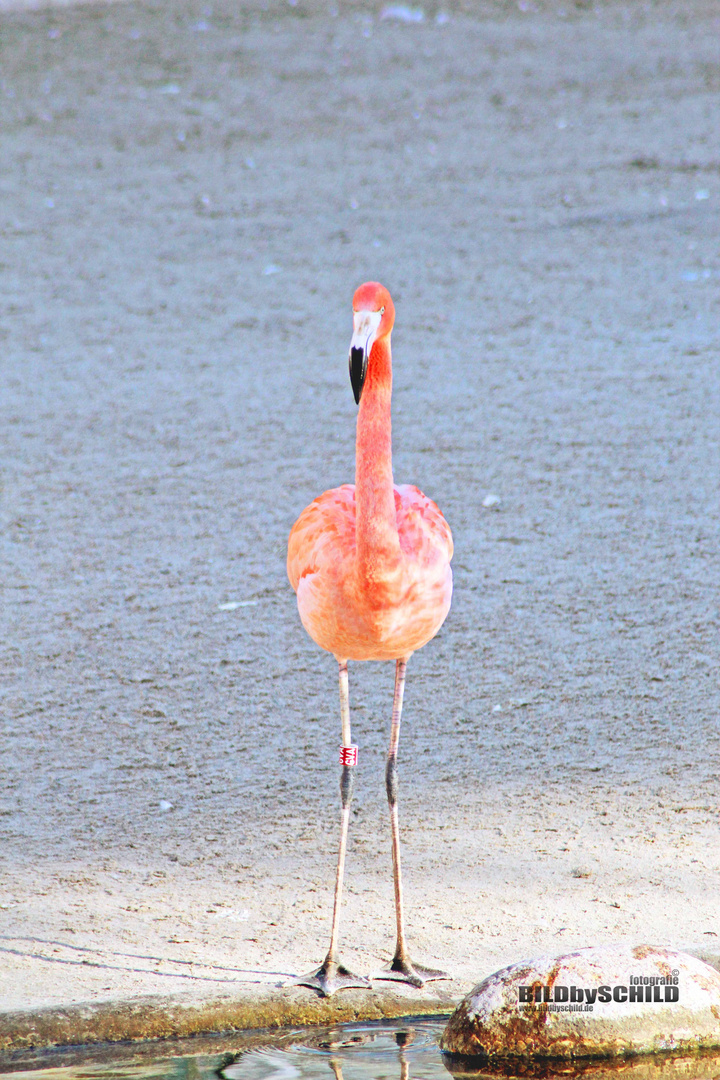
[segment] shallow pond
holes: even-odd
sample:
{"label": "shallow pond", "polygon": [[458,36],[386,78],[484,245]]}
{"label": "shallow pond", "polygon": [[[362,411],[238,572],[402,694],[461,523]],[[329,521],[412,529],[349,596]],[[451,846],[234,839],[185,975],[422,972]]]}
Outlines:
{"label": "shallow pond", "polygon": [[418,1080],[450,1080],[437,1044],[447,1021],[435,1019],[423,1020],[346,1024],[313,1033],[303,1032],[301,1041],[292,1041],[282,1048],[268,1047],[247,1052],[221,1072],[225,1080],[334,1080]]}
{"label": "shallow pond", "polygon": [[551,1062],[536,1064],[521,1060],[506,1068],[493,1068],[449,1058],[440,1052],[438,1044],[447,1019],[434,1017],[345,1024],[329,1027],[235,1034],[220,1038],[198,1038],[172,1042],[77,1047],[0,1056],[0,1072],[4,1079],[36,1080],[449,1080],[450,1076],[491,1080],[518,1078],[525,1080],[575,1080],[618,1080],[621,1073],[623,1080],[720,1080],[720,1055],[642,1057],[609,1061]]}
{"label": "shallow pond", "polygon": [[435,1017],[431,1019],[394,1020],[269,1032],[242,1033],[218,1038],[194,1038],[180,1041],[67,1048],[0,1056],[0,1073],[7,1080],[12,1076],[41,1080],[336,1080],[410,1080],[447,1080],[448,1076],[437,1043],[447,1020]]}

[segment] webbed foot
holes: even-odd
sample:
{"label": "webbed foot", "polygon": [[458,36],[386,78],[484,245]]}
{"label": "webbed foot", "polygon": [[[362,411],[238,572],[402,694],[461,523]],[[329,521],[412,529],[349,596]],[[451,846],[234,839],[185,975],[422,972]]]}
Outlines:
{"label": "webbed foot", "polygon": [[418,964],[414,964],[407,959],[395,957],[387,968],[373,974],[370,978],[404,982],[421,989],[426,983],[431,981],[452,978],[446,973],[439,970],[425,967]]}
{"label": "webbed foot", "polygon": [[366,977],[356,975],[343,965],[333,960],[326,958],[322,965],[315,971],[303,976],[291,980],[288,985],[303,985],[316,990],[323,996],[328,997],[339,990],[353,987],[364,988],[370,988],[370,982]]}

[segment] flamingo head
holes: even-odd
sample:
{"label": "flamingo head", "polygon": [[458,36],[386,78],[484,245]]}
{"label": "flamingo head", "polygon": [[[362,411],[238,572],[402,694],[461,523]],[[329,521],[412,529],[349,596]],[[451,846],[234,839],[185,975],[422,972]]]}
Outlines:
{"label": "flamingo head", "polygon": [[356,403],[359,404],[373,346],[376,341],[390,335],[393,326],[395,313],[393,302],[387,289],[377,282],[367,282],[357,289],[353,298],[353,332],[349,356],[350,379]]}

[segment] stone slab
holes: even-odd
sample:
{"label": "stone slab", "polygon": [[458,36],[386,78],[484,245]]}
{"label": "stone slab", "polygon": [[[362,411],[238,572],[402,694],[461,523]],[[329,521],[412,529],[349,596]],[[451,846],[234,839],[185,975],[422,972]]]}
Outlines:
{"label": "stone slab", "polygon": [[417,1015],[440,1015],[450,1013],[462,995],[462,985],[452,982],[420,992],[409,987],[375,990],[348,990],[329,998],[321,998],[311,990],[301,987],[262,989],[248,988],[243,991],[204,999],[186,995],[144,997],[112,1002],[79,1004],[68,1007],[0,1014],[0,1069],[5,1055],[36,1048],[138,1040],[176,1039],[199,1035],[218,1035],[230,1032],[307,1026]]}

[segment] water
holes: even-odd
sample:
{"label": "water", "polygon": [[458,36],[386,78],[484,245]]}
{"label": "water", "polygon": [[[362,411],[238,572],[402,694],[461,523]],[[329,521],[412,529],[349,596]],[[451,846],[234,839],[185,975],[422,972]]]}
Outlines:
{"label": "water", "polygon": [[472,1080],[621,1080],[658,1080],[720,1080],[720,1055],[702,1054],[689,1057],[651,1056],[609,1061],[543,1062],[518,1061],[504,1068],[454,1060],[441,1053],[438,1044],[446,1020],[437,1018],[411,1019],[338,1025],[331,1027],[289,1030],[281,1033],[253,1032],[218,1038],[200,1038],[168,1043],[123,1044],[32,1052],[0,1056],[0,1072],[6,1080],[116,1080],[449,1080],[450,1076]]}
{"label": "water", "polygon": [[294,1029],[279,1033],[257,1032],[212,1039],[190,1039],[179,1042],[112,1045],[24,1053],[0,1057],[0,1073],[8,1080],[11,1076],[31,1080],[103,1080],[449,1080],[437,1043],[447,1020],[432,1018],[337,1025],[332,1027]]}
{"label": "water", "polygon": [[340,1025],[309,1036],[307,1030],[301,1034],[301,1041],[293,1042],[282,1048],[261,1048],[247,1053],[221,1072],[225,1080],[344,1080],[449,1080],[438,1045],[446,1020],[428,1020]]}

